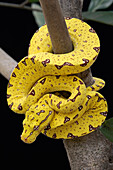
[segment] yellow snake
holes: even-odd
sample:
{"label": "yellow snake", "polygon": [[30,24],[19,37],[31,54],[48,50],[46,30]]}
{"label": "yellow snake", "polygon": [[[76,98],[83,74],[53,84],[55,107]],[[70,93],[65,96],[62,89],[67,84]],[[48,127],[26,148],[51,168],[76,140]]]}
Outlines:
{"label": "yellow snake", "polygon": [[[24,142],[29,143],[34,142],[36,138],[41,132],[50,137],[55,138],[59,138],[68,139],[85,135],[93,131],[102,124],[106,117],[107,113],[107,103],[105,99],[101,94],[96,91],[101,89],[105,83],[102,79],[94,78],[94,84],[86,88],[84,82],[73,74],[79,73],[89,68],[95,61],[100,50],[100,44],[98,36],[95,32],[89,25],[82,21],[74,18],[70,19],[65,19],[70,36],[73,43],[74,49],[72,52],[65,54],[52,54],[52,46],[48,30],[46,25],[42,26],[34,35],[31,40],[29,50],[29,55],[21,60],[17,65],[13,71],[10,78],[8,85],[7,92],[7,99],[10,109],[17,113],[25,114],[25,120],[23,121],[23,125],[24,129],[21,138]],[[60,91],[68,91],[68,96],[63,95]]]}

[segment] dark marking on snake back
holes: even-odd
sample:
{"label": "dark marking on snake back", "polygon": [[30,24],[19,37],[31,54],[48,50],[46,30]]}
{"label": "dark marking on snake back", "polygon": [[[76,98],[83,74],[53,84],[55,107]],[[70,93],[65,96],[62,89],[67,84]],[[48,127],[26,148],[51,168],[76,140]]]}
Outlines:
{"label": "dark marking on snake back", "polygon": [[95,31],[92,27],[91,29],[90,27],[89,32],[94,33],[95,33]]}
{"label": "dark marking on snake back", "polygon": [[57,136],[55,132],[52,137],[53,138],[55,139]]}
{"label": "dark marking on snake back", "polygon": [[77,81],[77,78],[75,76],[73,79],[73,82]]}
{"label": "dark marking on snake back", "polygon": [[26,62],[26,58],[27,59],[29,58],[27,57],[21,62],[26,66],[27,66]]}
{"label": "dark marking on snake back", "polygon": [[34,89],[30,92],[29,96],[30,95],[34,96],[35,94],[35,90]]}
{"label": "dark marking on snake back", "polygon": [[100,114],[106,117],[108,112],[106,111],[104,112],[100,112]]}
{"label": "dark marking on snake back", "polygon": [[63,102],[61,101],[56,105],[59,110],[60,108],[60,104]]}
{"label": "dark marking on snake back", "polygon": [[99,53],[100,49],[100,47],[94,47],[93,49],[98,53]]}
{"label": "dark marking on snake back", "polygon": [[102,99],[98,94],[97,92],[95,96],[98,96],[98,98],[97,102],[100,102],[102,100],[106,101],[105,98],[102,97]]}
{"label": "dark marking on snake back", "polygon": [[7,99],[11,97],[12,96],[7,94]]}
{"label": "dark marking on snake back", "polygon": [[80,64],[80,66],[85,67],[89,62],[89,60],[84,58],[82,60],[85,62],[82,64]]}
{"label": "dark marking on snake back", "polygon": [[71,133],[68,133],[67,137],[69,137],[74,138],[79,136],[75,136]]}
{"label": "dark marking on snake back", "polygon": [[46,67],[47,65],[45,64],[50,63],[50,59],[46,59],[45,61],[42,61],[43,66]]}
{"label": "dark marking on snake back", "polygon": [[96,56],[92,59],[95,60],[96,60],[97,56]]}
{"label": "dark marking on snake back", "polygon": [[85,84],[80,80],[79,80],[80,84]]}
{"label": "dark marking on snake back", "polygon": [[34,131],[39,129],[39,128],[38,124],[37,126],[35,125],[33,129]]}
{"label": "dark marking on snake back", "polygon": [[75,121],[76,125],[79,125],[78,121]]}
{"label": "dark marking on snake back", "polygon": [[96,130],[96,128],[91,125],[89,125],[89,131]]}
{"label": "dark marking on snake back", "polygon": [[49,125],[46,125],[48,126],[44,129],[45,131],[51,129],[50,123]]}
{"label": "dark marking on snake back", "polygon": [[11,109],[13,105],[13,101],[9,106],[10,110]]}
{"label": "dark marking on snake back", "polygon": [[49,98],[53,97],[52,96],[52,94],[49,94]]}
{"label": "dark marking on snake back", "polygon": [[16,77],[16,75],[13,71],[12,76],[12,77]]}
{"label": "dark marking on snake back", "polygon": [[70,122],[70,118],[66,116],[64,120],[64,123],[68,122],[69,120]]}
{"label": "dark marking on snake back", "polygon": [[89,95],[85,96],[89,99],[88,100],[85,105],[87,106],[87,105],[89,101],[92,97]]}
{"label": "dark marking on snake back", "polygon": [[79,112],[80,111],[84,108],[83,107],[81,104],[78,108]]}
{"label": "dark marking on snake back", "polygon": [[68,66],[75,66],[73,64],[68,62],[64,62],[64,64],[62,65],[56,65],[54,66],[58,69],[61,69],[62,67],[67,65]]}
{"label": "dark marking on snake back", "polygon": [[48,118],[52,113],[52,111],[49,111],[49,113],[45,118],[45,119],[41,121],[39,126],[48,119]]}
{"label": "dark marking on snake back", "polygon": [[59,79],[60,77],[60,75],[56,75],[56,79]]}
{"label": "dark marking on snake back", "polygon": [[46,78],[42,79],[40,82],[43,86],[44,82],[45,84]]}
{"label": "dark marking on snake back", "polygon": [[13,85],[9,83],[8,84],[8,88],[12,87]]}
{"label": "dark marking on snake back", "polygon": [[14,68],[18,68],[16,69],[20,70],[19,65],[18,67],[18,63],[17,66]]}
{"label": "dark marking on snake back", "polygon": [[22,110],[21,102],[18,106],[18,110]]}
{"label": "dark marking on snake back", "polygon": [[77,87],[78,92],[73,99],[68,99],[67,102],[70,101],[75,102],[75,100],[77,97],[77,96],[81,95],[81,93],[79,89],[80,89],[80,86]]}
{"label": "dark marking on snake back", "polygon": [[37,56],[33,56],[31,59],[31,60],[33,63],[34,64],[35,64],[34,60],[36,57]]}
{"label": "dark marking on snake back", "polygon": [[46,111],[44,110],[39,110],[41,111],[36,113],[39,117],[40,113],[44,113]]}

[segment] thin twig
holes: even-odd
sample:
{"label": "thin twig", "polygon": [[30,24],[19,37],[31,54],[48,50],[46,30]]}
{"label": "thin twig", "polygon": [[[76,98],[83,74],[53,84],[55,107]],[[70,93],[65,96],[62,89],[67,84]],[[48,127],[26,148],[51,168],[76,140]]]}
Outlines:
{"label": "thin twig", "polygon": [[42,12],[42,10],[40,9],[32,8],[28,6],[20,4],[8,3],[0,2],[0,6],[5,7],[9,7],[14,8],[23,9],[31,11],[35,11]]}
{"label": "thin twig", "polygon": [[24,6],[28,4],[29,2],[30,1],[26,0],[19,5]]}

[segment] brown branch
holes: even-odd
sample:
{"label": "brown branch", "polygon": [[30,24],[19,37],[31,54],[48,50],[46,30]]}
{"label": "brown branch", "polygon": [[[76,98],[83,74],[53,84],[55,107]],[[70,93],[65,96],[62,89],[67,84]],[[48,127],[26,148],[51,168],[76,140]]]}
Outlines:
{"label": "brown branch", "polygon": [[65,16],[73,18],[74,16],[74,18],[78,18],[81,19],[82,17],[82,12],[83,0],[65,0],[67,1],[63,0],[59,0],[59,2],[61,6],[63,13],[64,16],[67,17]]}
{"label": "brown branch", "polygon": [[11,74],[14,68],[17,64],[17,62],[12,58],[4,51],[0,48],[0,74],[2,74],[5,78],[9,80]]}
{"label": "brown branch", "polygon": [[53,52],[56,53],[66,53],[72,51],[73,48],[71,40],[68,32],[64,18],[59,4],[58,0],[51,0],[51,3],[50,0],[40,0],[40,1],[43,11],[45,19],[51,39],[53,48]]}
{"label": "brown branch", "polygon": [[109,160],[111,148],[111,142],[106,139],[101,133],[98,129],[90,134],[76,139],[70,140],[64,140],[64,145],[67,152],[68,157],[70,162],[71,170],[83,170],[81,169],[88,170],[113,170],[111,169],[112,167],[113,169],[112,164],[109,163]]}
{"label": "brown branch", "polygon": [[25,3],[20,4],[8,3],[4,2],[0,2],[0,6],[3,7],[7,7],[14,8],[23,9],[31,11],[35,11],[42,12],[42,10],[40,9],[32,8],[28,6],[24,5],[26,4],[26,0]]}

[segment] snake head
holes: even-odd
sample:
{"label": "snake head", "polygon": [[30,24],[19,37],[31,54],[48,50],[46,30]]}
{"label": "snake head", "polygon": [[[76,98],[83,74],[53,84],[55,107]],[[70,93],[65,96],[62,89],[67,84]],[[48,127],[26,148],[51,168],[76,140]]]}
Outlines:
{"label": "snake head", "polygon": [[40,101],[42,104],[43,105],[38,106],[37,103],[33,104],[26,112],[24,121],[23,122],[23,132],[21,136],[21,140],[26,143],[31,143],[35,141],[37,136],[38,136],[43,129],[47,127],[50,122],[53,118],[54,114],[54,111],[47,105],[45,105],[44,97],[41,98]]}
{"label": "snake head", "polygon": [[27,122],[26,121],[25,119],[23,122],[23,125],[24,129],[21,136],[21,140],[26,143],[30,143],[29,144],[34,142],[36,139],[36,138],[40,133],[40,131],[38,131],[38,126],[36,125],[32,125]]}

